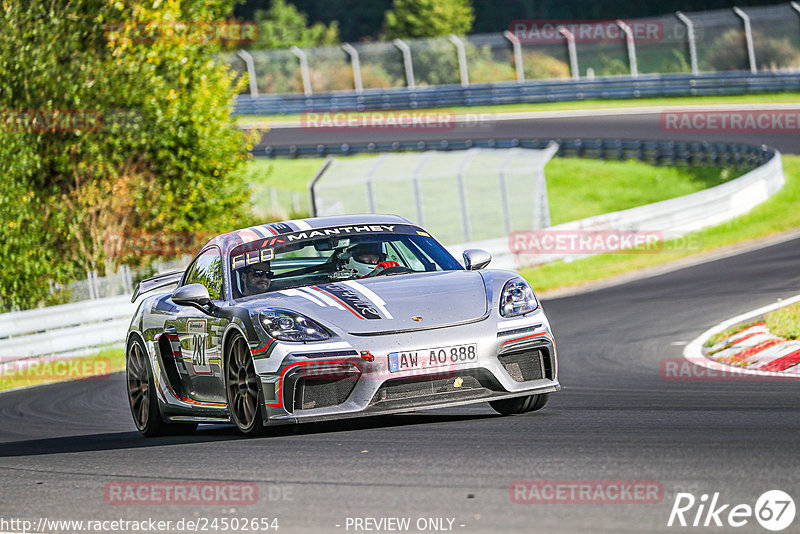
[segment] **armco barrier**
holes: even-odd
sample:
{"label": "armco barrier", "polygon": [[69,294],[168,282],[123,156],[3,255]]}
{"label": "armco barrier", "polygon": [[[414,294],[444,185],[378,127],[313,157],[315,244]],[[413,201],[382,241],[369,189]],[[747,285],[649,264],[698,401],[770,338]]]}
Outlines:
{"label": "armco barrier", "polygon": [[14,312],[0,315],[0,364],[23,360],[42,355],[67,354],[124,342],[126,332],[136,305],[131,303],[129,295],[91,300],[44,308]]}
{"label": "armco barrier", "polygon": [[637,77],[621,76],[598,78],[591,80],[566,80],[507,82],[467,86],[445,85],[418,88],[368,89],[360,93],[349,91],[337,91],[310,95],[294,94],[277,94],[256,96],[239,95],[235,102],[234,115],[275,115],[314,112],[414,109],[505,104],[574,101],[593,99],[630,99],[656,97],[753,94],[758,93],[800,91],[800,72],[761,72],[754,74],[739,72],[722,73],[641,75]]}

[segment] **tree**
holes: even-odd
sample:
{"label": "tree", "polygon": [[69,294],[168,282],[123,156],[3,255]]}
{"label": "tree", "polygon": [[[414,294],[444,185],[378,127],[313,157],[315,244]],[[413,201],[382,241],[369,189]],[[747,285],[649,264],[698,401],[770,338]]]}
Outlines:
{"label": "tree", "polygon": [[273,0],[269,9],[256,11],[255,18],[259,28],[257,40],[250,47],[254,49],[265,49],[288,48],[292,46],[305,47],[332,45],[340,42],[337,21],[332,22],[329,26],[319,23],[308,26],[306,15],[285,0]]}
{"label": "tree", "polygon": [[69,2],[31,1],[0,3],[0,30],[7,36],[0,41],[0,164],[4,174],[0,184],[0,310],[33,306],[49,298],[48,281],[63,282],[85,275],[86,269],[106,270],[121,262],[148,262],[155,254],[123,247],[121,254],[111,257],[105,245],[115,236],[225,230],[249,223],[247,207],[248,192],[238,177],[247,154],[247,138],[231,124],[230,106],[236,92],[230,71],[212,59],[220,46],[178,31],[178,27],[203,28],[219,23],[231,12],[233,0],[136,1],[132,0],[74,0]]}
{"label": "tree", "polygon": [[386,12],[384,24],[384,31],[387,38],[423,38],[445,36],[451,34],[463,35],[470,32],[474,19],[473,9],[469,0],[394,0],[391,10]]}

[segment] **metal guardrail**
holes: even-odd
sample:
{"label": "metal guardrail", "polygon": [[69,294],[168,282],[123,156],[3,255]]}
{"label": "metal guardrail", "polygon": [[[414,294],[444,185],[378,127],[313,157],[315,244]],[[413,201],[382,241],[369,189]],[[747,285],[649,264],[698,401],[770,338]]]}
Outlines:
{"label": "metal guardrail", "polygon": [[455,85],[444,85],[421,88],[366,89],[359,93],[351,91],[337,91],[310,95],[294,94],[277,94],[257,96],[239,95],[235,102],[234,115],[275,115],[317,112],[412,109],[505,104],[575,101],[591,99],[629,99],[659,97],[754,94],[758,93],[800,91],[800,72],[762,72],[756,73],[728,72],[724,73],[641,75],[637,77],[621,76],[598,78],[591,80],[573,80],[509,82],[467,86]]}
{"label": "metal guardrail", "polygon": [[123,343],[133,313],[136,305],[130,302],[130,297],[126,295],[115,297],[90,300],[45,308],[15,312],[0,315],[0,365],[46,355],[61,354],[65,355],[94,348]]}

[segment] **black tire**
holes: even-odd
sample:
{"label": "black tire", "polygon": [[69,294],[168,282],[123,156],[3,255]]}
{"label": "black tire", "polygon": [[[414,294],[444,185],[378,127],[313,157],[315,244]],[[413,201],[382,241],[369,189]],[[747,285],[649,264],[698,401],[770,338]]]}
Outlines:
{"label": "black tire", "polygon": [[490,406],[499,413],[505,415],[513,415],[526,413],[538,410],[545,406],[549,398],[550,393],[542,394],[492,401],[489,402]]}
{"label": "black tire", "polygon": [[138,338],[134,338],[130,341],[126,354],[126,378],[128,398],[132,416],[139,432],[146,437],[192,433],[196,428],[198,424],[190,423],[180,423],[170,424],[163,420],[158,404],[151,366],[142,342]]}
{"label": "black tire", "polygon": [[242,335],[237,334],[231,341],[226,350],[225,367],[225,379],[227,403],[231,420],[242,434],[249,436],[256,436],[263,435],[266,431],[262,410],[264,403],[254,366],[253,359],[246,341]]}

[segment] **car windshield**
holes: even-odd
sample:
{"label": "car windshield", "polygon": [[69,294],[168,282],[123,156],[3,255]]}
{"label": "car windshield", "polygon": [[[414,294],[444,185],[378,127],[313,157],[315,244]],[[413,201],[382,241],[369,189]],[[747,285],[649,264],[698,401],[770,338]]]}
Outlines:
{"label": "car windshield", "polygon": [[289,233],[250,242],[236,247],[230,253],[231,277],[234,299],[262,293],[317,284],[378,276],[406,275],[416,273],[464,269],[437,241],[417,227],[406,225],[368,225],[334,227]]}

